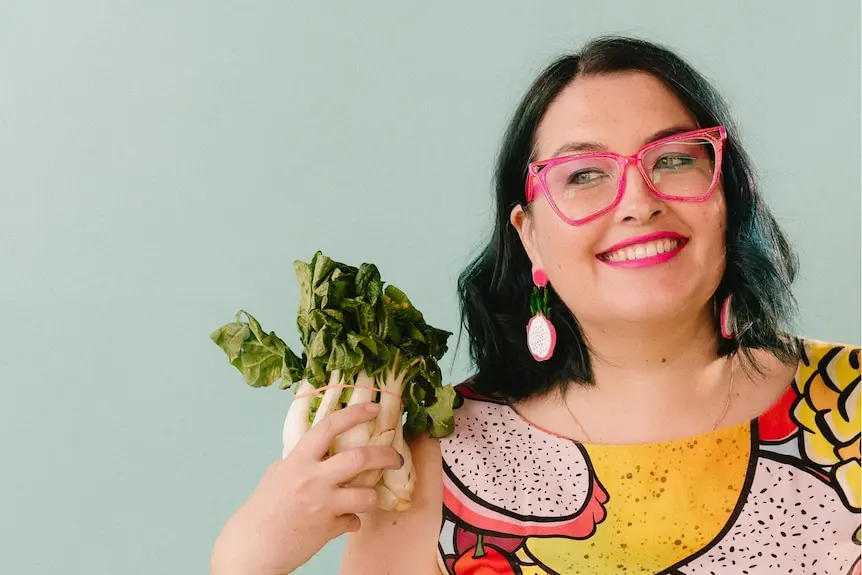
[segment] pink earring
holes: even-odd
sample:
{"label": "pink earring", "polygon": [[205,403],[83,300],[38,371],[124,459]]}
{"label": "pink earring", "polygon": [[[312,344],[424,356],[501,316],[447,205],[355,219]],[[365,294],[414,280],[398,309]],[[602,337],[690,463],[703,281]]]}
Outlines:
{"label": "pink earring", "polygon": [[734,335],[734,330],[732,313],[731,308],[731,296],[729,295],[723,300],[720,310],[719,319],[721,335],[726,339],[733,339]]}
{"label": "pink earring", "polygon": [[531,354],[536,361],[545,361],[552,357],[556,343],[556,332],[554,326],[548,318],[549,313],[547,289],[548,277],[543,269],[533,269],[532,275],[534,286],[530,299],[530,307],[532,316],[527,325],[527,345]]}

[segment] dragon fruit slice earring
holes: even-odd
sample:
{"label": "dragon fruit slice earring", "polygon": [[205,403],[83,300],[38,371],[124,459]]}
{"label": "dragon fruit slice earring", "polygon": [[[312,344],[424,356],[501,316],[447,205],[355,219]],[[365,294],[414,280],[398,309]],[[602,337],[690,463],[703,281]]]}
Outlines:
{"label": "dragon fruit slice earring", "polygon": [[531,354],[536,361],[545,361],[552,357],[556,343],[556,332],[554,326],[548,318],[549,314],[547,289],[548,277],[543,269],[533,269],[532,275],[534,286],[530,299],[530,307],[532,316],[527,326],[527,345]]}
{"label": "dragon fruit slice earring", "polygon": [[722,303],[719,314],[719,319],[721,335],[726,339],[734,339],[734,324],[731,307],[731,297],[729,294]]}

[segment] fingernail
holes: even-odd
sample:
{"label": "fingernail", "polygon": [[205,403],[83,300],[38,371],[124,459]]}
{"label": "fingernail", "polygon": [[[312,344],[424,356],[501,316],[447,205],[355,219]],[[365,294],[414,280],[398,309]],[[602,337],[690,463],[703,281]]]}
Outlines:
{"label": "fingernail", "polygon": [[375,413],[379,411],[379,403],[370,402],[366,404],[366,408],[369,413]]}

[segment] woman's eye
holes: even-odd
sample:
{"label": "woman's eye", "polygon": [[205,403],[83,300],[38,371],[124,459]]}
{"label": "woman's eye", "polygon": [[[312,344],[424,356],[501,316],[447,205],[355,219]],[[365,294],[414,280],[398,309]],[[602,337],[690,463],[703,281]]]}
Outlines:
{"label": "woman's eye", "polygon": [[672,156],[664,156],[658,159],[655,165],[655,169],[662,169],[677,170],[681,168],[689,167],[694,165],[695,159],[689,156],[676,155]]}
{"label": "woman's eye", "polygon": [[605,176],[605,173],[595,170],[586,170],[584,171],[576,172],[571,175],[569,179],[569,184],[580,185],[585,185],[593,183]]}

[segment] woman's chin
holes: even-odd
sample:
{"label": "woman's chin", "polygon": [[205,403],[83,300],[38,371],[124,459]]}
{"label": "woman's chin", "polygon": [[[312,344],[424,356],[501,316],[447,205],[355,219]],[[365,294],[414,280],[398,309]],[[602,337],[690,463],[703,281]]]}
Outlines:
{"label": "woman's chin", "polygon": [[640,297],[634,296],[609,303],[607,310],[604,317],[618,324],[644,328],[674,326],[685,322],[691,318],[691,311],[680,305],[680,301],[685,301],[677,298],[672,299],[663,297]]}

